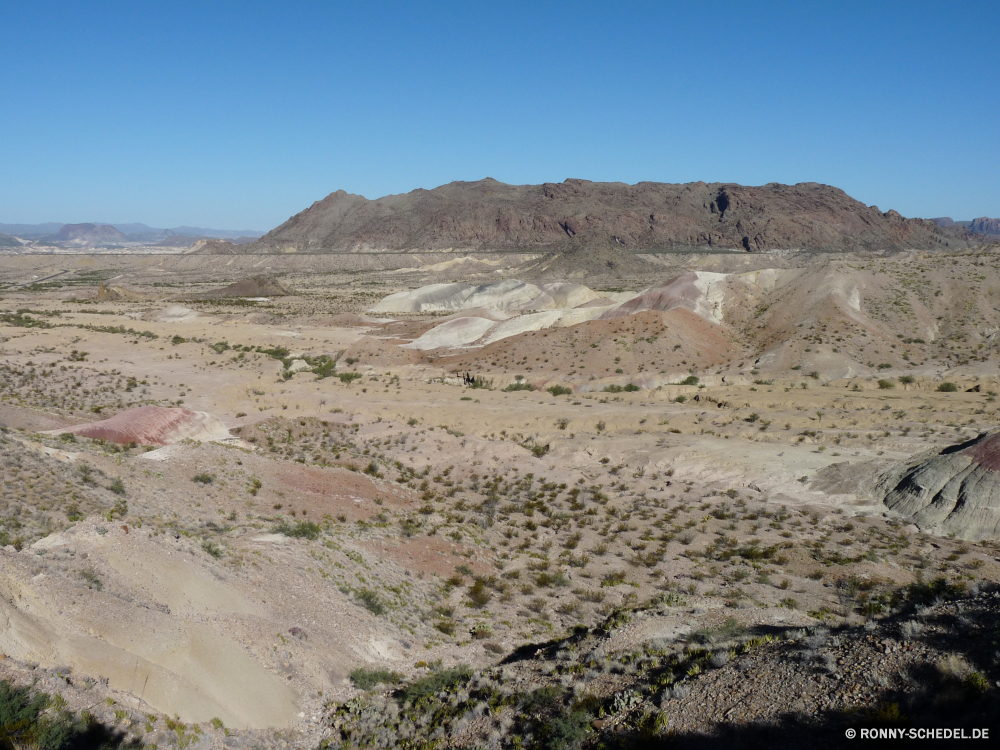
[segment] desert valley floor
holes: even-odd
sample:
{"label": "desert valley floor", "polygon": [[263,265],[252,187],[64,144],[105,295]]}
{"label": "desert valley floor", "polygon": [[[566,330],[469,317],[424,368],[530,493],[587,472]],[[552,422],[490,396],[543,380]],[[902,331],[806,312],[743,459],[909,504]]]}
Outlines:
{"label": "desert valley floor", "polygon": [[[834,724],[852,711],[916,711],[934,679],[961,694],[965,711],[986,710],[965,692],[980,679],[996,693],[995,623],[975,636],[965,631],[1000,607],[991,587],[1000,577],[1000,505],[928,511],[902,501],[906,468],[999,426],[1000,252],[990,247],[953,253],[650,256],[621,275],[560,276],[537,257],[513,254],[414,254],[223,256],[17,255],[0,265],[0,676],[61,695],[68,705],[157,747],[380,746],[411,733],[456,746],[513,746],[515,733],[558,748],[559,731],[602,738],[717,737],[740,727],[762,733],[795,715],[827,716]],[[989,441],[961,449],[988,466]],[[389,696],[396,683],[410,686],[402,704]],[[542,722],[554,712],[575,726]]]}

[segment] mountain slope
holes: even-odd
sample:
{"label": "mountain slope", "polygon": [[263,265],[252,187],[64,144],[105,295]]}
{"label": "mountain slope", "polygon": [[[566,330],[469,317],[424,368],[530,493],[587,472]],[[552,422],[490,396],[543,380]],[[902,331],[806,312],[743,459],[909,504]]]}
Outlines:
{"label": "mountain slope", "polygon": [[121,243],[128,242],[128,237],[111,225],[87,223],[65,225],[49,239],[53,243],[77,245],[101,245],[111,243]]}
{"label": "mountain slope", "polygon": [[995,218],[981,217],[973,220],[970,229],[973,232],[986,235],[1000,236],[1000,218]]}
{"label": "mountain slope", "polygon": [[820,249],[873,251],[964,246],[963,231],[942,228],[930,220],[906,219],[897,213],[863,205],[837,188],[813,183],[751,187],[732,184],[598,183],[575,179],[540,185],[508,185],[488,178],[477,182],[455,182],[430,190],[423,190],[371,200],[339,190],[306,209],[246,248],[245,252],[472,249],[489,250],[552,250],[574,239],[633,251],[698,248],[755,252],[788,249]]}

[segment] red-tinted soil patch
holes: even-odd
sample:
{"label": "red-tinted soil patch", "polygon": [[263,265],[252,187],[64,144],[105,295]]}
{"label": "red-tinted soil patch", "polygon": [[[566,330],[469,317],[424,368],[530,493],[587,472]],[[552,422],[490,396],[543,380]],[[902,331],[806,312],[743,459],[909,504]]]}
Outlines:
{"label": "red-tinted soil patch", "polygon": [[270,478],[284,492],[298,499],[287,504],[286,510],[308,511],[307,516],[314,520],[328,515],[334,518],[343,515],[350,521],[369,518],[382,510],[398,510],[412,507],[415,503],[409,492],[384,484],[379,484],[366,476],[346,469],[318,467],[279,465]]}
{"label": "red-tinted soil patch", "polygon": [[[419,536],[411,538],[398,538],[358,542],[361,546],[382,558],[392,559],[405,569],[425,573],[435,573],[444,577],[453,575],[457,566],[466,565],[477,575],[489,575],[493,569],[492,565],[481,558],[482,550],[475,550],[460,543],[453,542],[438,536]],[[471,552],[481,556],[477,559],[471,559],[466,556]]]}
{"label": "red-tinted soil patch", "polygon": [[1000,434],[994,434],[986,437],[982,440],[971,446],[961,452],[970,456],[983,467],[992,471],[1000,471]]}
{"label": "red-tinted soil patch", "polygon": [[145,406],[122,412],[108,419],[71,428],[67,432],[94,439],[104,439],[118,444],[165,445],[187,438],[197,440],[216,439],[225,435],[225,427],[211,415],[182,408],[170,408],[151,406]]}

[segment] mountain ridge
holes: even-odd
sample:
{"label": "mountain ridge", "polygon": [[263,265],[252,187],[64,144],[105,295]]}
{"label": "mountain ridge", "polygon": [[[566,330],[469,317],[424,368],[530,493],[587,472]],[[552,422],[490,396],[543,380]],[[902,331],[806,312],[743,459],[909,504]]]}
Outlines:
{"label": "mountain ridge", "polygon": [[440,250],[446,249],[552,251],[575,239],[602,245],[613,244],[632,252],[697,249],[749,252],[808,249],[887,252],[899,250],[965,247],[977,240],[963,228],[942,228],[931,220],[905,218],[897,212],[864,205],[836,187],[812,183],[745,186],[732,183],[601,183],[578,179],[538,185],[510,185],[488,178],[474,182],[459,182],[371,200],[338,189],[242,249],[241,253]]}
{"label": "mountain ridge", "polygon": [[[265,233],[258,230],[233,230],[186,226],[178,226],[170,228],[158,228],[139,223],[87,222],[94,225],[109,226],[126,236],[126,242],[158,242],[173,236],[184,237],[237,240],[249,237],[260,237]],[[49,239],[56,235],[66,226],[75,226],[71,223],[46,222],[41,224],[0,224],[0,234],[18,237],[25,240],[34,241]]]}

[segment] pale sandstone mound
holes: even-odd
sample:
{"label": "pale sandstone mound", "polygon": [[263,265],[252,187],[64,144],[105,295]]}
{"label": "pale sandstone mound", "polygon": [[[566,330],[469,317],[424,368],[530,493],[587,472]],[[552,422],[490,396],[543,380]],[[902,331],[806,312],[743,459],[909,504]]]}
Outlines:
{"label": "pale sandstone mound", "polygon": [[974,541],[1000,538],[1000,430],[994,430],[983,434],[971,441],[948,448],[937,455],[918,457],[885,473],[876,484],[876,492],[891,512],[927,531],[943,534],[953,533],[958,537]]}
{"label": "pale sandstone mound", "polygon": [[448,283],[434,284],[388,296],[372,308],[372,312],[423,312],[483,308],[496,311],[524,311],[574,308],[600,298],[597,293],[585,286],[573,283],[559,282],[537,285],[513,279],[479,285],[460,283]]}
{"label": "pale sandstone mound", "polygon": [[601,319],[611,319],[625,316],[648,310],[668,311],[680,307],[684,307],[707,319],[717,323],[721,322],[723,317],[722,305],[725,299],[724,283],[728,278],[727,274],[703,272],[691,272],[653,286],[641,292],[638,296],[616,306],[602,315]]}
{"label": "pale sandstone mound", "polygon": [[203,314],[190,308],[185,307],[181,305],[170,305],[159,311],[153,311],[143,314],[142,319],[146,321],[174,323],[190,321],[204,316]]}
{"label": "pale sandstone mound", "polygon": [[474,317],[461,317],[449,321],[430,330],[410,343],[402,345],[404,349],[427,350],[448,347],[456,347],[469,345],[478,340],[495,325],[493,321],[487,319]]}
{"label": "pale sandstone mound", "polygon": [[224,618],[246,618],[260,612],[260,605],[232,579],[209,569],[150,542],[149,538],[116,530],[100,537],[88,523],[46,538],[31,548],[39,553],[67,547],[86,551],[87,562],[100,568],[109,588],[128,594],[124,597],[93,590],[83,597],[76,583],[54,575],[30,578],[17,554],[1,551],[0,580],[0,651],[18,660],[38,663],[46,668],[68,665],[76,676],[101,676],[112,689],[128,692],[156,711],[179,715],[184,721],[206,722],[217,716],[233,728],[285,727],[296,718],[298,695],[280,674],[275,674],[243,646],[231,629],[216,623]]}
{"label": "pale sandstone mound", "polygon": [[216,418],[208,413],[179,408],[145,406],[122,412],[108,419],[62,430],[93,439],[102,439],[121,444],[135,443],[143,445],[165,445],[188,439],[205,441],[231,438],[227,428]]}
{"label": "pale sandstone mound", "polygon": [[405,347],[420,350],[488,344],[530,331],[573,326],[595,319],[611,320],[646,312],[666,312],[682,307],[713,323],[722,323],[727,291],[732,284],[747,286],[749,282],[727,274],[692,271],[648,288],[639,293],[618,294],[616,300],[601,296],[585,286],[566,282],[556,282],[538,285],[512,280],[475,286],[467,284],[435,284],[385,297],[373,311],[417,312],[433,310],[466,309],[513,311],[515,317],[488,326],[485,319],[494,317],[467,314],[461,318],[448,321],[424,333]]}

